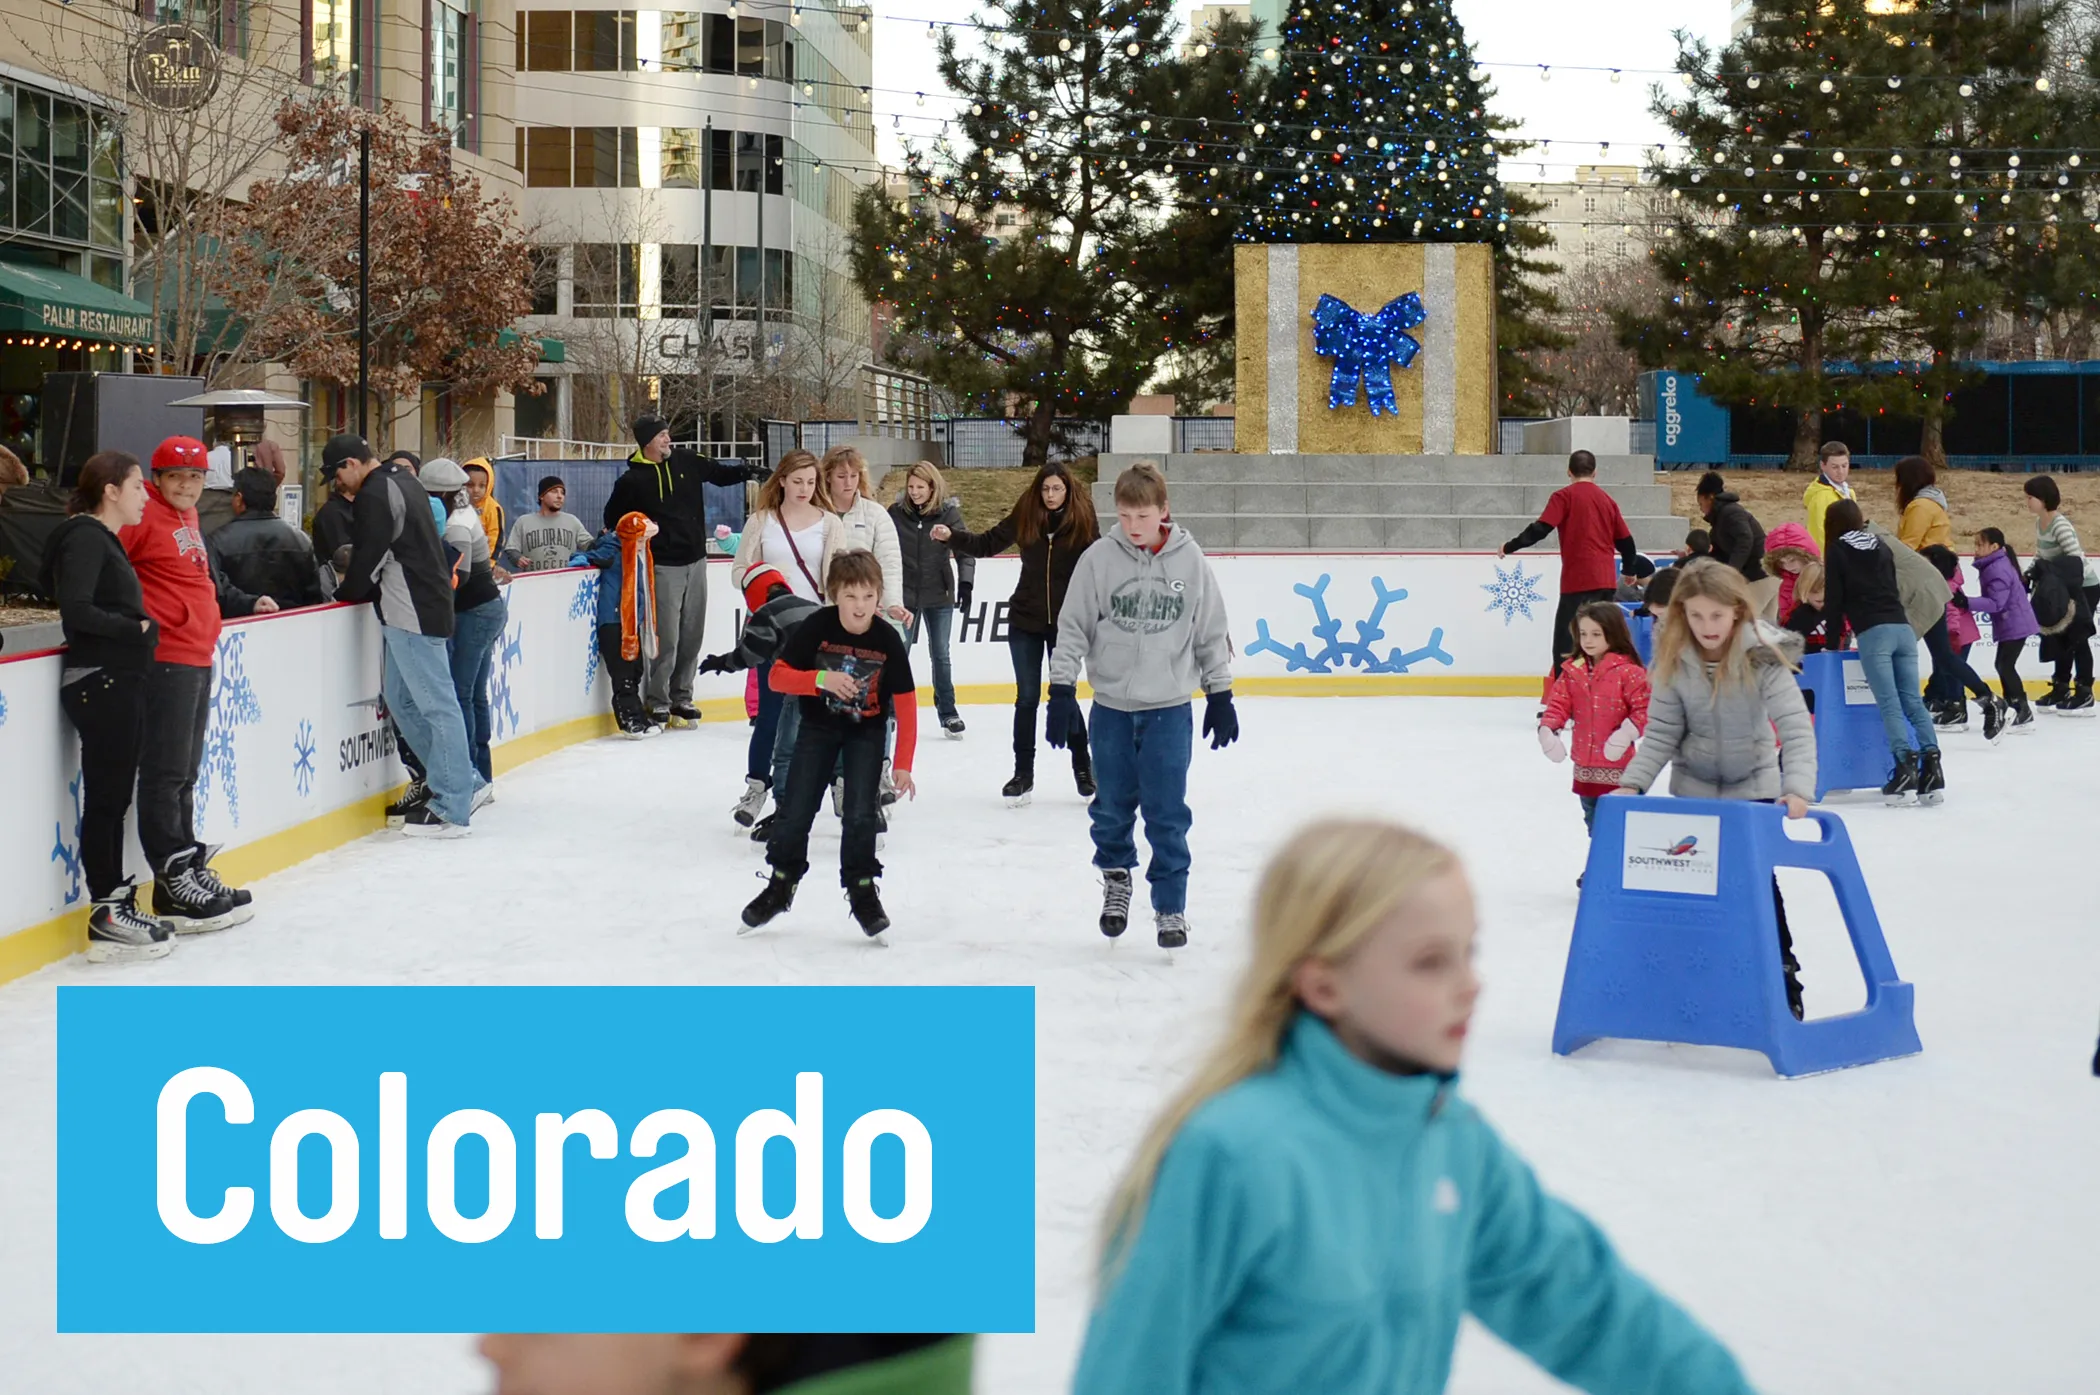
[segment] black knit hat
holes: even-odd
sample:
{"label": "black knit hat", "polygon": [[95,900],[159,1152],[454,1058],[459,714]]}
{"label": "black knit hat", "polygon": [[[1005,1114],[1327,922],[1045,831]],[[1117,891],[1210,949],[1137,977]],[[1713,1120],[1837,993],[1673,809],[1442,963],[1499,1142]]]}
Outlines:
{"label": "black knit hat", "polygon": [[669,430],[669,424],[662,418],[649,414],[644,414],[634,422],[634,433],[637,446],[645,446],[659,435]]}
{"label": "black knit hat", "polygon": [[566,489],[564,480],[560,476],[550,475],[540,479],[537,487],[535,498],[542,498],[551,489]]}

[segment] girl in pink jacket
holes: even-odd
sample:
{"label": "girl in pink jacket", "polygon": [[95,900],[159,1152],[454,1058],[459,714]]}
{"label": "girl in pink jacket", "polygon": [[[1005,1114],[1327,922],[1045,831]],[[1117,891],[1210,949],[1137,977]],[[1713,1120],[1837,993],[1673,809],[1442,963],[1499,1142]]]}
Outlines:
{"label": "girl in pink jacket", "polygon": [[1592,827],[1598,798],[1614,791],[1633,757],[1635,740],[1647,726],[1650,684],[1632,641],[1623,610],[1616,603],[1592,602],[1579,608],[1572,624],[1577,653],[1562,662],[1551,684],[1537,734],[1542,751],[1557,764],[1570,756],[1560,734],[1571,722],[1575,726],[1573,788],[1580,801],[1587,830]]}

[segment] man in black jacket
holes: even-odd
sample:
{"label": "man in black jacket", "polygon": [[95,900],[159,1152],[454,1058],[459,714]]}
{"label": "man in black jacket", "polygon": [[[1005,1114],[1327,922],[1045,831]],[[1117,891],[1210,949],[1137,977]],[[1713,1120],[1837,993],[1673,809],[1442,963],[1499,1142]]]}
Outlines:
{"label": "man in black jacket", "polygon": [[324,463],[322,477],[328,496],[315,511],[309,525],[315,555],[323,563],[331,562],[339,550],[350,543],[353,527],[352,491],[346,489],[337,472]]}
{"label": "man in black jacket", "polygon": [[462,711],[452,680],[447,643],[455,628],[452,582],[427,495],[415,477],[391,461],[383,466],[363,438],[346,434],[331,439],[324,450],[324,469],[332,467],[354,496],[354,536],[336,598],[352,602],[373,600],[380,622],[385,655],[383,693],[388,710],[425,765],[427,800],[404,800],[402,831],[414,837],[463,837],[482,781],[471,763]]}
{"label": "man in black jacket", "polygon": [[207,540],[209,549],[233,585],[253,594],[270,596],[282,610],[318,605],[324,601],[313,545],[306,536],[276,515],[278,484],[268,470],[252,467],[241,470],[234,478],[233,502],[234,516]]}
{"label": "man in black jacket", "polygon": [[1702,516],[1708,521],[1711,556],[1739,572],[1746,580],[1754,582],[1765,579],[1767,574],[1761,563],[1765,548],[1765,529],[1741,503],[1738,495],[1727,490],[1722,476],[1716,471],[1706,471],[1697,485],[1697,499]]}
{"label": "man in black jacket", "polygon": [[690,449],[673,447],[667,422],[646,414],[633,424],[637,447],[624,474],[615,483],[604,509],[603,526],[610,528],[629,512],[639,512],[659,525],[652,546],[657,655],[646,677],[644,700],[652,720],[680,728],[693,726],[701,716],[693,703],[694,675],[702,654],[706,605],[706,545],[705,484],[732,485],[764,480],[771,472],[764,464],[704,459]]}

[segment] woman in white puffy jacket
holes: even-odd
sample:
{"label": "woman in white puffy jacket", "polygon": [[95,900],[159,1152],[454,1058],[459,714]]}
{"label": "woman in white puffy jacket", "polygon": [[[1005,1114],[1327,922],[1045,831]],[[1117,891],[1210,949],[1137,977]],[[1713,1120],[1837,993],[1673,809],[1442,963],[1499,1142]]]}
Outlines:
{"label": "woman in white puffy jacket", "polygon": [[860,451],[847,445],[830,449],[822,460],[822,473],[829,490],[832,509],[845,527],[845,548],[870,550],[876,556],[882,573],[882,611],[890,620],[904,626],[910,624],[911,614],[902,604],[903,588],[902,555],[894,521],[875,497],[866,462]]}

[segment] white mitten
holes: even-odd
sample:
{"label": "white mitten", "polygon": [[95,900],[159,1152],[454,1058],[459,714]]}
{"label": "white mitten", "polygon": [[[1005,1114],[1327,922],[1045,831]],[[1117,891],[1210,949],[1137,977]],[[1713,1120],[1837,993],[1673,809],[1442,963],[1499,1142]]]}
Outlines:
{"label": "white mitten", "polygon": [[1559,735],[1541,724],[1537,729],[1538,741],[1543,754],[1556,764],[1566,760],[1566,749]]}
{"label": "white mitten", "polygon": [[1603,747],[1603,753],[1607,760],[1616,761],[1628,751],[1639,734],[1630,718],[1623,721],[1606,741]]}

